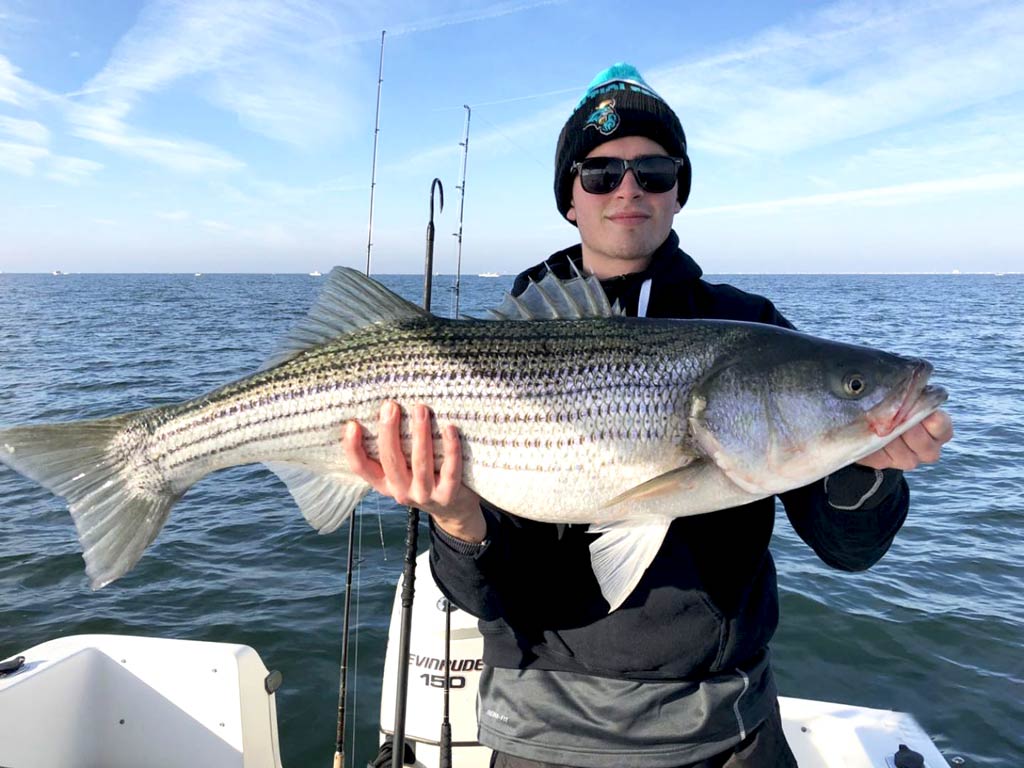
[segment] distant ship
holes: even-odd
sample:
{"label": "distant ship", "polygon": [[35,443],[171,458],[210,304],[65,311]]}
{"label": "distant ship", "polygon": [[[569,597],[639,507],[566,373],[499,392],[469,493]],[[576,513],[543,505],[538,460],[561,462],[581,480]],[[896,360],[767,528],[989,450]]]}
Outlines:
{"label": "distant ship", "polygon": [[491,278],[500,277],[500,274],[496,272],[486,272],[482,273],[479,273],[478,276],[481,277]]}
{"label": "distant ship", "polygon": [[66,274],[60,270],[54,270],[53,272],[52,270],[52,275],[57,276],[62,276]]}
{"label": "distant ship", "polygon": [[322,273],[319,271],[313,271],[309,273],[309,276],[318,277],[322,276]]}

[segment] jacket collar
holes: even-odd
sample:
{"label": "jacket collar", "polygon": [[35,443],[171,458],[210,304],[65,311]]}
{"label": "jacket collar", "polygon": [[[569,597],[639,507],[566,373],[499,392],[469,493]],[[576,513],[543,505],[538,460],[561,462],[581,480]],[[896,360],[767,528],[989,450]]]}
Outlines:
{"label": "jacket collar", "polygon": [[[602,284],[642,282],[650,277],[656,282],[669,281],[673,282],[699,279],[703,273],[701,267],[687,254],[680,248],[678,235],[672,230],[663,244],[655,250],[648,266],[640,272],[629,273],[602,281]],[[575,265],[578,270],[582,271],[582,244],[576,244],[551,255],[547,261],[534,267],[521,275],[519,279],[531,279],[538,282],[550,268],[558,278],[566,279],[571,278],[575,273],[570,263]]]}

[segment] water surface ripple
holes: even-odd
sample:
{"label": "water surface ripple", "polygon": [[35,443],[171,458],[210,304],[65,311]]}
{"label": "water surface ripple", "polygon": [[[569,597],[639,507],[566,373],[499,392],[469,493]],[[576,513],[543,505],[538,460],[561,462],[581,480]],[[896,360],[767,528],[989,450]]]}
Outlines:
{"label": "water surface ripple", "polygon": [[[913,712],[947,757],[962,755],[970,765],[1018,768],[1024,764],[1024,556],[1024,276],[748,276],[720,279],[770,297],[801,330],[929,358],[936,366],[935,380],[947,387],[957,433],[940,464],[910,474],[913,510],[883,562],[864,574],[837,573],[818,561],[780,514],[773,543],[782,591],[782,624],[773,648],[783,694]],[[315,536],[280,482],[262,467],[239,467],[203,480],[181,501],[160,536],[131,574],[97,593],[88,589],[73,526],[61,502],[5,468],[0,470],[0,658],[59,635],[111,632],[246,643],[285,676],[278,702],[283,761],[289,767],[325,765],[333,754],[346,547],[345,535]],[[323,280],[298,275],[0,275],[0,424],[96,417],[188,398],[255,370],[311,302]],[[362,766],[375,750],[381,674],[393,590],[401,569],[405,515],[380,497],[370,497],[361,507],[353,659],[359,667],[349,679],[357,725],[347,752]],[[462,279],[461,310],[472,314],[494,305],[511,281],[469,277]],[[423,286],[420,276],[389,276],[382,280],[417,303]],[[435,279],[435,312],[449,315],[451,277]]]}

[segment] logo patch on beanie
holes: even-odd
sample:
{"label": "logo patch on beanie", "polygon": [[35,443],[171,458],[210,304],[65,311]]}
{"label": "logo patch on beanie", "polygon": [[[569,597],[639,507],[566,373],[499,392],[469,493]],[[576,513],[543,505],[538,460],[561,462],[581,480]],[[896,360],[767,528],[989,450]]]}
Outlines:
{"label": "logo patch on beanie", "polygon": [[615,99],[607,99],[600,102],[594,112],[588,117],[584,126],[584,131],[588,128],[594,128],[601,134],[606,136],[614,132],[619,127],[620,119],[614,108],[615,104]]}

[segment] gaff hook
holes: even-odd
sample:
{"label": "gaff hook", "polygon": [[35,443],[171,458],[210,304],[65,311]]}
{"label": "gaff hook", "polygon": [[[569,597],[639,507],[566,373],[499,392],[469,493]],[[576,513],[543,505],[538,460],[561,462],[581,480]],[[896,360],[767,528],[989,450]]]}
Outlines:
{"label": "gaff hook", "polygon": [[444,198],[442,181],[438,178],[434,178],[431,185],[430,198],[430,215],[426,232],[426,256],[424,272],[424,290],[423,305],[426,310],[430,312],[433,268],[433,248],[435,232],[434,219],[434,196],[435,188],[439,192],[440,201],[439,212],[443,211]]}
{"label": "gaff hook", "polygon": [[440,203],[438,213],[443,212],[444,198],[442,181],[438,178],[434,178],[431,185],[430,200],[430,214],[429,221],[431,226],[433,225],[434,213],[434,194],[435,188],[438,190],[440,198]]}

